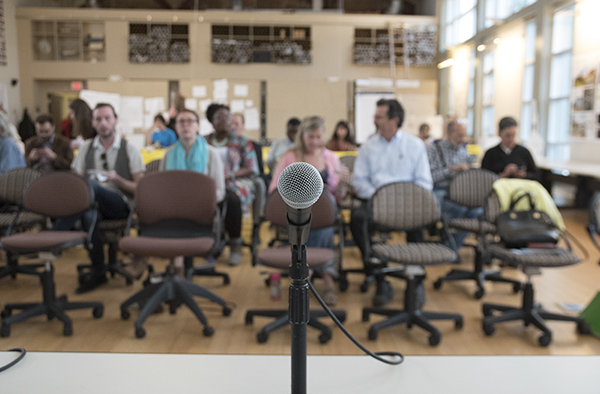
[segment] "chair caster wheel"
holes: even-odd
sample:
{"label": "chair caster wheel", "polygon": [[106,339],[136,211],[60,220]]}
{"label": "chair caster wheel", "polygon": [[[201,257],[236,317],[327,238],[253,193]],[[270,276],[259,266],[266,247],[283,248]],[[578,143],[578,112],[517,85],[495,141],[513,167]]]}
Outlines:
{"label": "chair caster wheel", "polygon": [[245,317],[245,324],[248,325],[254,324],[253,323],[253,316],[249,314],[248,313]]}
{"label": "chair caster wheel", "polygon": [[10,326],[6,324],[2,324],[0,327],[0,337],[8,337],[10,334]]}
{"label": "chair caster wheel", "polygon": [[260,343],[266,343],[268,339],[269,335],[268,334],[261,331],[257,335],[257,342]]}
{"label": "chair caster wheel", "polygon": [[369,311],[363,310],[362,317],[362,321],[365,322],[369,321],[370,315]]}
{"label": "chair caster wheel", "polygon": [[592,332],[588,324],[584,321],[579,321],[577,324],[577,331],[579,334],[586,335],[590,335]]}
{"label": "chair caster wheel", "polygon": [[463,318],[461,316],[461,318],[456,320],[455,323],[455,329],[462,329],[464,324]]}
{"label": "chair caster wheel", "polygon": [[208,326],[205,326],[203,330],[203,335],[207,337],[209,337],[213,335],[214,334],[214,330],[212,327]]}
{"label": "chair caster wheel", "polygon": [[430,346],[436,346],[440,343],[441,339],[441,334],[439,333],[434,333],[436,334],[431,334],[429,337],[429,342]]}
{"label": "chair caster wheel", "polygon": [[224,307],[222,311],[222,315],[225,316],[229,316],[231,314],[232,310],[232,309],[228,307]]}
{"label": "chair caster wheel", "polygon": [[178,305],[174,304],[176,303],[172,303],[170,304],[169,305],[169,312],[171,315],[175,315],[177,312]]}
{"label": "chair caster wheel", "polygon": [[93,317],[96,318],[101,318],[103,315],[104,310],[103,306],[98,306],[100,307],[93,308]]}
{"label": "chair caster wheel", "polygon": [[485,335],[490,336],[494,334],[495,330],[495,328],[493,324],[484,322],[482,327],[485,334]]}
{"label": "chair caster wheel", "polygon": [[551,343],[552,339],[552,335],[549,333],[541,335],[538,339],[538,342],[540,346],[545,347],[549,345]]}
{"label": "chair caster wheel", "polygon": [[345,278],[340,278],[339,283],[339,288],[340,292],[344,292],[347,291],[349,284],[348,280]]}
{"label": "chair caster wheel", "polygon": [[70,336],[73,334],[73,330],[72,323],[65,323],[63,329],[63,335],[66,336]]}
{"label": "chair caster wheel", "polygon": [[229,285],[230,283],[230,278],[228,277],[224,277],[223,282],[224,285]]}
{"label": "chair caster wheel", "polygon": [[378,332],[376,330],[372,329],[370,329],[368,333],[368,339],[371,340],[376,340],[378,336]]}
{"label": "chair caster wheel", "polygon": [[49,312],[46,317],[47,317],[47,321],[51,321],[56,317],[51,313],[53,312]]}
{"label": "chair caster wheel", "polygon": [[2,318],[6,318],[11,316],[12,314],[12,309],[6,308],[0,313],[0,317]]}
{"label": "chair caster wheel", "polygon": [[438,280],[434,282],[434,286],[433,284],[434,289],[440,289],[443,283],[439,278]]}
{"label": "chair caster wheel", "polygon": [[122,309],[121,312],[121,318],[122,320],[126,320],[130,318],[130,312],[128,310]]}
{"label": "chair caster wheel", "polygon": [[516,293],[520,292],[520,291],[522,287],[521,283],[515,283],[513,286],[513,292]]}
{"label": "chair caster wheel", "polygon": [[126,280],[126,284],[127,286],[131,286],[133,284],[133,280],[128,278]]}
{"label": "chair caster wheel", "polygon": [[142,328],[136,328],[135,333],[136,338],[140,339],[145,337],[146,333],[144,329]]}
{"label": "chair caster wheel", "polygon": [[326,343],[331,339],[332,335],[329,333],[322,333],[319,337],[319,341],[321,344],[325,344]]}
{"label": "chair caster wheel", "polygon": [[365,280],[361,285],[360,287],[360,291],[363,293],[367,292],[369,287],[369,282]]}
{"label": "chair caster wheel", "polygon": [[487,305],[483,305],[482,310],[484,316],[487,317],[492,316],[493,312],[491,308],[490,309]]}
{"label": "chair caster wheel", "polygon": [[475,292],[474,297],[477,299],[481,299],[485,293],[485,290],[482,288],[480,288]]}

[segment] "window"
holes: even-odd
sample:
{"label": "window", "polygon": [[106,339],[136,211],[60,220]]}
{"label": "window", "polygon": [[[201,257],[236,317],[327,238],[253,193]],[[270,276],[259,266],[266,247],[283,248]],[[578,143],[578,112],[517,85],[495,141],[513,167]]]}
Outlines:
{"label": "window", "polygon": [[476,59],[476,53],[474,47],[471,51],[469,66],[469,81],[468,90],[467,113],[467,117],[468,121],[467,132],[470,137],[474,134],[474,113],[475,91],[475,81]]}
{"label": "window", "polygon": [[476,12],[477,0],[445,0],[443,24],[444,28],[444,39],[441,43],[441,48],[456,45],[466,41],[475,35],[476,31]]}
{"label": "window", "polygon": [[536,24],[534,21],[527,23],[525,30],[525,40],[524,69],[522,91],[522,106],[520,128],[520,137],[522,141],[527,141],[531,133],[532,126],[533,112],[535,109],[533,100],[535,63]]}
{"label": "window", "polygon": [[553,19],[552,55],[551,62],[549,102],[547,136],[546,134],[547,147],[546,156],[551,159],[562,160],[568,160],[570,153],[569,145],[570,129],[570,108],[572,52],[573,40],[574,6],[555,12]]}
{"label": "window", "polygon": [[493,26],[495,21],[505,19],[518,12],[522,9],[536,2],[536,0],[485,0],[485,28]]}
{"label": "window", "polygon": [[495,135],[494,114],[495,88],[494,83],[495,83],[494,76],[494,52],[487,52],[483,58],[483,103],[482,126],[482,134],[485,137]]}

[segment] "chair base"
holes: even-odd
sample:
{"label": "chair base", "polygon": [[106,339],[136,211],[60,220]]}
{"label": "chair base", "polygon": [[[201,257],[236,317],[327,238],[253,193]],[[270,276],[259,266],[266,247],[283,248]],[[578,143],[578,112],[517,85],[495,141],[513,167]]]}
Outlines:
{"label": "chair base", "polygon": [[[132,285],[133,279],[123,270],[124,266],[122,261],[117,259],[117,251],[118,245],[113,243],[108,243],[108,262],[105,267],[105,273],[109,274],[112,279],[116,276],[122,276],[126,281],[126,285]],[[78,264],[77,269],[78,275],[80,276],[87,271],[92,270],[92,264]],[[152,267],[153,266],[149,265],[149,272],[152,273],[153,271]]]}
{"label": "chair base", "polygon": [[202,266],[197,267],[193,266],[193,257],[185,257],[184,260],[185,270],[186,274],[186,278],[190,279],[194,276],[223,277],[223,284],[226,285],[230,284],[230,276],[226,273],[216,271],[213,263],[206,264]]}
{"label": "chair base", "polygon": [[[55,291],[55,285],[53,277],[53,266],[49,263],[45,263],[45,270],[41,273],[35,273],[40,276],[43,293],[43,302],[37,303],[16,303],[6,304],[4,309],[1,314],[2,320],[0,328],[0,337],[8,337],[10,334],[10,326],[15,323],[19,323],[36,316],[46,315],[49,320],[56,318],[63,323],[63,335],[68,336],[73,334],[72,320],[64,313],[69,310],[85,309],[89,308],[93,309],[93,317],[100,318],[103,314],[103,304],[100,302],[68,302],[65,294],[57,298]],[[24,311],[16,315],[12,315],[12,310],[22,310]]]}
{"label": "chair base", "polygon": [[482,298],[485,293],[485,281],[508,283],[513,284],[513,291],[516,293],[520,291],[522,287],[522,283],[517,280],[503,277],[500,270],[483,270],[483,259],[480,251],[476,249],[475,262],[475,266],[473,271],[452,269],[446,276],[438,278],[438,279],[434,284],[434,289],[440,289],[443,283],[451,281],[474,280],[478,287],[478,289],[473,296],[477,299]]}
{"label": "chair base", "polygon": [[7,260],[7,264],[3,267],[0,268],[0,279],[10,275],[12,279],[16,279],[17,274],[35,275],[39,275],[39,268],[45,267],[45,264],[18,264],[18,257],[13,256],[10,252],[6,252]]}
{"label": "chair base", "polygon": [[429,339],[429,343],[432,347],[438,345],[441,340],[441,332],[428,321],[433,320],[455,320],[455,328],[460,329],[463,325],[463,315],[450,313],[427,312],[422,310],[424,303],[424,290],[422,282],[425,276],[408,277],[405,293],[404,306],[403,310],[396,309],[376,308],[364,308],[362,318],[365,322],[369,320],[371,314],[387,316],[389,318],[371,326],[368,332],[368,336],[371,341],[376,339],[380,330],[406,323],[408,328],[412,328],[413,325],[417,325],[430,333]]}
{"label": "chair base", "polygon": [[232,309],[227,306],[225,301],[213,293],[204,288],[199,286],[172,273],[172,267],[169,266],[166,273],[163,278],[162,282],[155,284],[150,284],[142,290],[130,297],[121,304],[121,318],[125,320],[130,317],[130,313],[128,309],[134,304],[139,304],[141,309],[134,325],[136,337],[142,339],[145,335],[145,331],[143,325],[147,318],[154,312],[157,307],[163,303],[169,304],[169,309],[171,314],[175,314],[177,309],[181,304],[185,304],[194,314],[204,327],[203,332],[204,336],[211,336],[214,332],[213,328],[208,325],[208,322],[203,312],[193,298],[195,296],[201,297],[220,305],[224,316],[230,315]]}
{"label": "chair base", "polygon": [[349,282],[347,276],[349,273],[356,274],[361,274],[366,276],[360,286],[360,291],[364,293],[367,292],[371,284],[376,281],[377,276],[383,275],[405,280],[406,276],[403,271],[399,271],[395,268],[389,269],[385,267],[383,268],[373,268],[367,269],[363,268],[351,269],[343,269],[339,271],[338,284],[340,291],[345,292],[349,286]]}
{"label": "chair base", "polygon": [[[255,316],[260,317],[266,317],[275,318],[275,320],[262,328],[257,335],[257,343],[264,343],[268,341],[269,334],[290,324],[289,320],[288,309],[282,309],[280,310],[250,310],[246,312],[245,323],[248,325],[252,324]],[[320,331],[319,341],[323,344],[328,342],[332,336],[332,329],[321,322],[317,319],[330,316],[324,310],[310,310],[310,319],[307,325]],[[346,318],[346,312],[342,310],[334,310],[333,313],[340,322],[344,322]]]}
{"label": "chair base", "polygon": [[[538,339],[538,343],[542,346],[548,346],[552,340],[552,332],[545,323],[546,320],[573,322],[577,324],[577,329],[580,334],[590,334],[590,329],[586,322],[581,317],[564,315],[552,313],[545,311],[539,303],[534,303],[534,292],[532,284],[530,282],[525,285],[523,296],[523,305],[520,307],[515,307],[493,304],[483,304],[482,310],[484,315],[483,324],[483,329],[486,335],[491,336],[495,331],[494,324],[504,322],[522,320],[526,326],[533,325],[542,331],[542,335]],[[498,315],[493,315],[494,311],[502,312]]]}

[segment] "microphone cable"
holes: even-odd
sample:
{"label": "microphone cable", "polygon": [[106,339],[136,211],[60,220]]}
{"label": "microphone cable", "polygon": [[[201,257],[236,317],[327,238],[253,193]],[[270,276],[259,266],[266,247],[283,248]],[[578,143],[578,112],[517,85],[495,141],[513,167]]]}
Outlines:
{"label": "microphone cable", "polygon": [[[324,302],[314,287],[311,281],[307,280],[310,290],[324,310],[345,335],[359,348],[366,354],[381,362],[391,365],[400,365],[404,360],[404,355],[398,352],[386,351],[373,353],[365,347],[356,339],[352,336]],[[397,359],[393,360],[387,359],[381,356],[395,357]]]}
{"label": "microphone cable", "polygon": [[7,350],[10,351],[19,352],[20,354],[19,355],[16,359],[9,363],[5,365],[0,367],[0,373],[10,368],[18,363],[24,358],[26,354],[26,350],[23,348],[15,348]]}

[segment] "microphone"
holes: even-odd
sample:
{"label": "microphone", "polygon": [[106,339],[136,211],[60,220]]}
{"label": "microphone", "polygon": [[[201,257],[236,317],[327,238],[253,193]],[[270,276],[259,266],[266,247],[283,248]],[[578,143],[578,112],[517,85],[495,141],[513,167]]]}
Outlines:
{"label": "microphone", "polygon": [[311,218],[311,207],[317,202],[321,195],[323,190],[323,181],[321,175],[315,167],[305,162],[297,162],[286,167],[282,172],[279,178],[277,186],[279,192],[287,207],[287,218],[289,226],[289,239],[292,244],[297,246],[305,243],[308,236]]}

